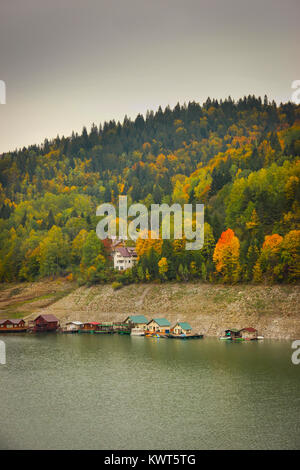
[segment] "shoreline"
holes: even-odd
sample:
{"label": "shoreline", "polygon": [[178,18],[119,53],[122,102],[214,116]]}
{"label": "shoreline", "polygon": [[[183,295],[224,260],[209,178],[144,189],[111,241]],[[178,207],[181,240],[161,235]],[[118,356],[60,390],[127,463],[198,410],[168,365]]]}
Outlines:
{"label": "shoreline", "polygon": [[172,324],[178,321],[186,321],[191,324],[193,331],[211,337],[220,337],[226,328],[255,327],[259,334],[266,338],[291,340],[300,338],[300,285],[275,285],[271,286],[253,285],[240,285],[228,286],[197,283],[132,284],[116,291],[109,285],[95,285],[91,287],[79,287],[62,279],[52,281],[46,280],[33,283],[10,285],[2,285],[0,292],[0,318],[21,317],[29,321],[42,313],[52,313],[63,323],[74,320],[87,321],[123,321],[128,315],[143,314],[150,320],[156,317],[166,317]]}

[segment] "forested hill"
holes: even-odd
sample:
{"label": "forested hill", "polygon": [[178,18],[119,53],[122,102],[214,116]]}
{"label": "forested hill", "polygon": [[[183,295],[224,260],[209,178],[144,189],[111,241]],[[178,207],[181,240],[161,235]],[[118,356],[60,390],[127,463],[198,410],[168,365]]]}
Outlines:
{"label": "forested hill", "polygon": [[[202,106],[194,102],[148,113],[144,118],[141,114],[133,121],[125,117],[123,124],[112,121],[68,137],[62,137],[0,156],[0,281],[31,280],[50,275],[64,275],[85,282],[165,280],[179,280],[198,279],[229,282],[246,281],[293,282],[299,277],[300,164],[300,106],[290,103],[279,105],[250,96],[235,102],[229,98],[224,101],[208,100]],[[112,272],[109,259],[103,245],[94,234],[98,219],[95,215],[96,206],[103,202],[115,202],[120,194],[127,194],[130,202],[142,202],[148,207],[153,203],[205,203],[205,247],[198,252],[187,252],[181,243],[164,241],[153,246],[138,246],[140,258],[138,266],[130,272],[116,275]]]}

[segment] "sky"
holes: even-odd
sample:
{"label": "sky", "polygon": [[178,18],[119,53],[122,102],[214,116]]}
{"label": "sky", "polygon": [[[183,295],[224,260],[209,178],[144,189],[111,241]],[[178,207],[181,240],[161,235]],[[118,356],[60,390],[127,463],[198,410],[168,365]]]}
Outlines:
{"label": "sky", "polygon": [[93,122],[97,125],[111,119],[123,121],[125,115],[135,119],[137,114],[169,105],[191,101],[204,102],[208,97],[220,99],[230,96],[236,99],[251,94],[268,97],[278,103],[290,100],[292,94],[291,83],[300,78],[299,46],[300,42],[300,0],[81,0],[0,0],[0,79],[6,83],[6,104],[0,104],[0,153],[32,144],[39,144],[47,139],[82,131],[83,126],[90,127]]}

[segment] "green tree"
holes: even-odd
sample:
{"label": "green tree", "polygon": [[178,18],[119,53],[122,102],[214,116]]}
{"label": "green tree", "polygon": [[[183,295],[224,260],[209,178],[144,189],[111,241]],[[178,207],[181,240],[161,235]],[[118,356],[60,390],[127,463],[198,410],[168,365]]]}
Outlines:
{"label": "green tree", "polygon": [[91,230],[87,236],[82,248],[82,266],[85,267],[89,267],[96,264],[96,260],[99,254],[100,255],[104,256],[104,247],[102,242],[97,236],[94,230]]}
{"label": "green tree", "polygon": [[61,273],[67,266],[69,262],[69,253],[70,253],[68,240],[63,234],[62,229],[54,225],[49,231],[47,235],[41,242],[39,246],[39,255],[40,271],[42,276],[46,276],[55,275]]}

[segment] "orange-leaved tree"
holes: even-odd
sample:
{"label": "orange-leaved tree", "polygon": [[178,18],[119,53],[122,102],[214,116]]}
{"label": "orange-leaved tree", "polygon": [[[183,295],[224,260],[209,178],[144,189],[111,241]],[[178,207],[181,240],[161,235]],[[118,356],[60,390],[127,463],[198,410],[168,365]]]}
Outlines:
{"label": "orange-leaved tree", "polygon": [[217,272],[221,274],[225,283],[233,283],[239,281],[240,267],[239,259],[240,253],[240,244],[239,239],[235,236],[234,231],[229,228],[222,233],[216,245],[213,256],[213,260],[216,265]]}

